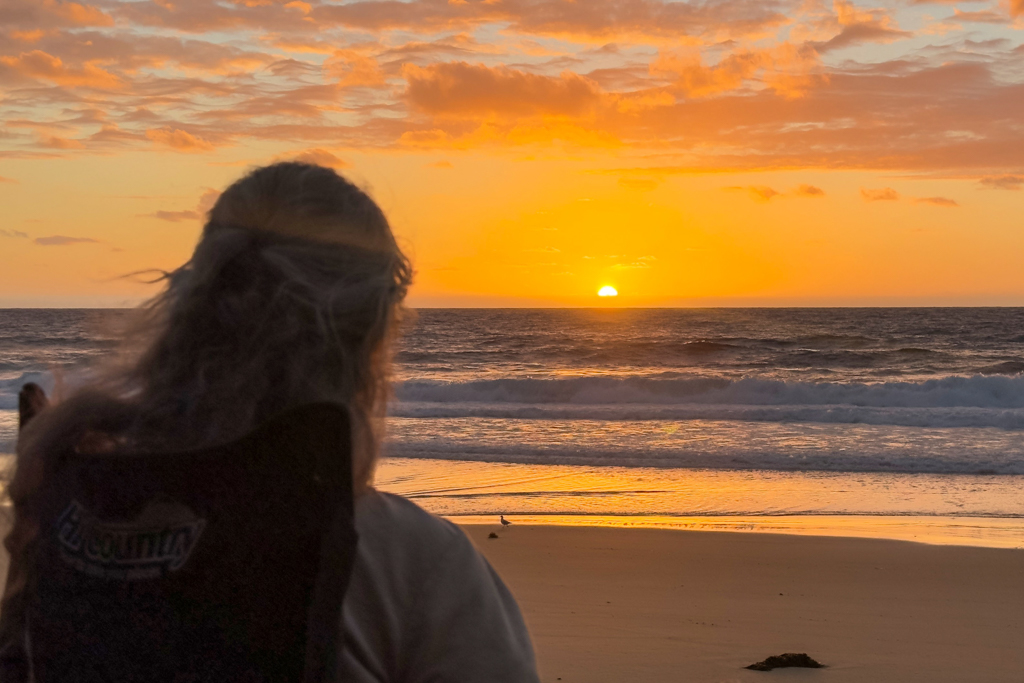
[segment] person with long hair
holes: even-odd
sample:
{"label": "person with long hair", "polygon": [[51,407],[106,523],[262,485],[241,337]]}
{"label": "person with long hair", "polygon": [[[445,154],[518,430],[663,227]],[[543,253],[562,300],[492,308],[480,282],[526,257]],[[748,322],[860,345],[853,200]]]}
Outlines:
{"label": "person with long hair", "polygon": [[48,406],[44,396],[29,393],[27,410],[33,414],[19,435],[16,470],[8,490],[15,514],[5,543],[11,560],[0,616],[0,657],[24,644],[24,590],[31,580],[29,557],[40,532],[38,499],[54,469],[53,454],[72,449],[82,453],[167,452],[206,448],[239,439],[284,410],[312,403],[331,403],[347,408],[352,428],[352,474],[358,547],[340,618],[345,639],[337,672],[339,681],[402,683],[460,681],[537,681],[531,641],[512,595],[460,529],[400,497],[379,492],[371,484],[381,441],[388,390],[390,351],[404,313],[402,303],[412,279],[411,265],[397,244],[385,215],[368,195],[330,169],[302,163],[279,163],[256,169],[229,187],[215,202],[190,261],[165,276],[163,292],[141,307],[121,353],[60,402]]}

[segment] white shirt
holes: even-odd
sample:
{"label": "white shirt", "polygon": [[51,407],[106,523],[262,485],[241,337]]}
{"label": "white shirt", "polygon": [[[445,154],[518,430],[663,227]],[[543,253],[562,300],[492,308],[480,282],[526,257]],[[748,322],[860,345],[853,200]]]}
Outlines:
{"label": "white shirt", "polygon": [[531,641],[515,600],[496,573],[457,526],[428,513],[403,497],[372,491],[355,499],[355,525],[359,536],[357,555],[342,612],[345,642],[337,680],[352,683],[538,683]]}

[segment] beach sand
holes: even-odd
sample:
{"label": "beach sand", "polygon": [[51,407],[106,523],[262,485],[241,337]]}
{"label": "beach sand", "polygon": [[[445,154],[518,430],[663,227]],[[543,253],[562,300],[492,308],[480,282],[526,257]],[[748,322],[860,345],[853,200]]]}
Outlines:
{"label": "beach sand", "polygon": [[[581,527],[466,525],[462,526],[509,585],[520,604],[533,637],[542,681],[570,683],[716,681],[763,681],[966,682],[1024,681],[1024,550],[929,545],[897,541],[743,533]],[[785,652],[805,652],[829,667],[822,669],[778,669],[771,672],[747,671],[743,666]],[[500,538],[486,538],[494,530]]]}
{"label": "beach sand", "polygon": [[[531,632],[543,683],[654,683],[751,681],[976,682],[1024,681],[1024,550],[937,546],[898,541],[725,532],[514,525],[508,529],[476,524],[462,526],[515,593]],[[780,669],[770,672],[747,671],[741,667],[784,652],[805,652],[829,667],[824,669]],[[0,560],[0,581],[6,573],[6,553]],[[499,539],[486,538],[494,530]]]}

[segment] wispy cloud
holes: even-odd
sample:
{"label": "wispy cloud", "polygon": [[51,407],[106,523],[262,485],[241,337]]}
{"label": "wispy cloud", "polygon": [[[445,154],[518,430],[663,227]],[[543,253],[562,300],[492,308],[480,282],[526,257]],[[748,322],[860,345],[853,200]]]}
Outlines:
{"label": "wispy cloud", "polygon": [[819,187],[806,184],[801,184],[791,193],[796,196],[814,198],[818,198],[826,196],[826,192]]}
{"label": "wispy cloud", "polygon": [[140,217],[150,217],[170,222],[177,222],[197,220],[201,219],[201,214],[193,210],[171,211],[163,210],[159,210],[149,214],[141,214]]}
{"label": "wispy cloud", "polygon": [[350,164],[333,153],[327,150],[319,148],[313,148],[290,154],[281,155],[278,159],[300,162],[338,169],[350,166]]}
{"label": "wispy cloud", "polygon": [[186,221],[196,221],[204,219],[206,215],[213,207],[220,195],[219,191],[211,188],[207,188],[200,197],[194,209],[189,209],[173,211],[171,210],[159,210],[149,214],[140,214],[140,217],[157,219],[176,223]]}
{"label": "wispy cloud", "polygon": [[[861,188],[860,193],[863,200],[867,202],[892,201],[900,201],[903,197],[894,189],[889,187],[880,189],[869,189]],[[950,198],[938,196],[932,196],[930,197],[909,197],[908,200],[917,204],[925,204],[948,208],[956,208],[960,206],[958,202]]]}
{"label": "wispy cloud", "polygon": [[722,189],[729,191],[744,191],[748,192],[751,198],[759,202],[768,202],[773,198],[781,195],[781,193],[770,187],[766,186],[729,186]]}
{"label": "wispy cloud", "polygon": [[912,200],[916,203],[928,204],[941,207],[950,208],[956,208],[960,206],[959,203],[952,199],[944,197],[934,196],[936,197],[925,197],[915,198]]}
{"label": "wispy cloud", "polygon": [[74,237],[59,235],[53,235],[55,236],[39,237],[34,239],[33,242],[38,245],[45,246],[62,246],[75,244],[92,243],[100,243],[101,240],[85,237]]}
{"label": "wispy cloud", "polygon": [[777,197],[818,198],[826,197],[826,192],[822,189],[812,185],[802,184],[789,191],[785,192],[778,191],[771,187],[765,186],[730,186],[722,189],[729,191],[745,191],[749,193],[750,197],[756,201],[766,203]]}
{"label": "wispy cloud", "polygon": [[870,202],[881,201],[896,201],[900,199],[899,193],[892,188],[874,189],[870,189],[860,188],[860,194],[863,200]]}
{"label": "wispy cloud", "polygon": [[204,152],[214,150],[214,145],[208,141],[181,129],[153,129],[146,132],[146,137],[159,146],[182,152]]}
{"label": "wispy cloud", "polygon": [[0,229],[0,237],[10,238],[27,239],[28,237],[27,233],[21,231],[13,230]]}
{"label": "wispy cloud", "polygon": [[990,176],[984,177],[979,181],[982,186],[990,189],[1013,190],[1019,190],[1024,188],[1024,176],[1020,175],[1008,175]]}

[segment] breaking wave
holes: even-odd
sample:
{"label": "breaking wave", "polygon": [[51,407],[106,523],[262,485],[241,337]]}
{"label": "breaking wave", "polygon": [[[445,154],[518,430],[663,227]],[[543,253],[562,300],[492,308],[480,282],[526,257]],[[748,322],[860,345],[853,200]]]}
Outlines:
{"label": "breaking wave", "polygon": [[949,377],[918,382],[839,383],[703,377],[663,378],[633,376],[623,377],[582,377],[551,379],[515,378],[459,382],[409,381],[397,385],[391,415],[406,417],[480,417],[526,419],[594,419],[598,420],[695,419],[794,422],[851,423],[929,427],[993,427],[1012,430],[1024,429],[1024,376],[982,375],[970,377]]}

